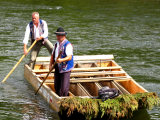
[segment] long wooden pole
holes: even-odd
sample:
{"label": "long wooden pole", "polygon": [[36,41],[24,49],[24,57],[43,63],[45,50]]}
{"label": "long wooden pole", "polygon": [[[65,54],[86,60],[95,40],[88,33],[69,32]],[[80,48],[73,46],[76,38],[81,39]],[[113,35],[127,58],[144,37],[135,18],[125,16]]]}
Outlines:
{"label": "long wooden pole", "polygon": [[[19,60],[8,74],[2,81],[3,84],[12,73],[20,63],[26,55],[23,55]],[[28,52],[32,49],[35,44],[36,44],[37,40],[36,39],[27,51]]]}
{"label": "long wooden pole", "polygon": [[47,78],[54,68],[56,63],[57,63],[57,61],[60,56],[62,52],[61,50],[57,58],[52,67],[46,76],[41,84],[37,90],[35,94],[36,95],[43,84]]}

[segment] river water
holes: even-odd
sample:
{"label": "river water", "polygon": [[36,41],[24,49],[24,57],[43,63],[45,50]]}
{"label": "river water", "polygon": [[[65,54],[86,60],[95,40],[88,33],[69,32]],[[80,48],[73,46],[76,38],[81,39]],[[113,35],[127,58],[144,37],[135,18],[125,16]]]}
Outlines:
{"label": "river water", "polygon": [[[160,22],[160,0],[47,0],[43,1],[35,0],[0,0],[0,77],[2,81],[23,54],[23,43],[22,43],[26,26],[31,21],[31,13],[34,11],[39,11],[41,19],[47,20],[49,31],[49,40],[54,44],[56,40],[54,33],[59,26],[63,27],[68,33],[67,37],[72,43],[74,47],[74,55],[86,55],[93,54],[91,55],[106,54],[113,54],[117,63],[122,66],[124,70],[146,89],[151,92],[156,92],[160,97]],[[57,113],[50,108],[40,95],[34,96],[35,92],[29,83],[25,80],[23,67],[25,62],[27,62],[29,57],[27,57],[16,69],[12,75],[7,80],[5,84],[0,84],[0,120],[55,120],[59,119]],[[145,119],[146,120],[160,120],[160,107],[154,107],[153,110],[142,110],[136,113],[132,119],[137,120]],[[39,56],[49,56],[49,55],[46,49],[42,48]]]}

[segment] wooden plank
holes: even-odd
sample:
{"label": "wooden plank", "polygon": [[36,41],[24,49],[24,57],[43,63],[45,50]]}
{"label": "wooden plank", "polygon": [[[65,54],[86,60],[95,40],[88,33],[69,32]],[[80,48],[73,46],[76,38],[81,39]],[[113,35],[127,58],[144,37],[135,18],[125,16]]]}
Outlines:
{"label": "wooden plank", "polygon": [[[130,94],[130,92],[129,92],[123,87],[118,83],[115,81],[114,80],[114,84],[120,89],[123,94]],[[132,86],[129,87],[132,88]]]}
{"label": "wooden plank", "polygon": [[[72,78],[73,77],[85,77],[98,76],[103,76],[110,75],[121,74],[125,74],[125,72],[123,71],[103,71],[101,72],[83,72],[75,73],[71,73],[70,77]],[[37,74],[39,75],[35,75],[38,77],[44,77],[48,74]],[[55,75],[52,73],[47,77],[52,77]]]}
{"label": "wooden plank", "polygon": [[74,60],[77,61],[90,60],[103,60],[114,59],[114,56],[112,55],[85,55],[83,56],[74,56]]}
{"label": "wooden plank", "polygon": [[102,86],[97,82],[95,82],[95,83],[98,88],[98,90],[102,88]]}
{"label": "wooden plank", "polygon": [[69,90],[73,95],[78,96],[88,96],[88,95],[80,85],[81,84],[74,83],[76,84],[70,84],[70,89]]}
{"label": "wooden plank", "polygon": [[[123,76],[125,77],[102,77],[88,78],[72,78],[70,79],[70,83],[76,83],[89,82],[93,82],[108,81],[113,81],[114,80],[118,82],[121,81],[128,81],[132,79],[127,77]],[[54,80],[52,79],[48,79],[44,82],[47,83],[54,83]]]}
{"label": "wooden plank", "polygon": [[[114,66],[116,67],[98,67],[84,68],[75,68],[71,71],[74,72],[88,72],[91,71],[89,72],[96,71],[109,70],[116,69],[120,69],[123,67],[119,66]],[[39,69],[37,70],[33,70],[33,72],[38,73],[46,73],[50,71],[47,69]],[[51,71],[53,72],[56,70]]]}
{"label": "wooden plank", "polygon": [[135,81],[132,79],[130,80],[125,82],[124,81],[120,81],[116,82],[118,83],[124,88],[132,94],[139,93],[149,92],[142,87]]}
{"label": "wooden plank", "polygon": [[86,60],[78,61],[74,61],[75,64],[82,64],[89,63],[87,64],[98,63],[109,63],[113,61],[109,59],[105,60],[101,60],[99,59],[97,60]]}
{"label": "wooden plank", "polygon": [[87,96],[91,97],[91,96],[87,90],[79,83],[78,82],[78,86],[82,88],[81,89],[85,90],[84,91],[87,95]]}
{"label": "wooden plank", "polygon": [[38,57],[36,58],[36,62],[40,62],[39,61],[43,62],[50,61],[50,56],[46,57]]}
{"label": "wooden plank", "polygon": [[[48,86],[53,92],[55,92],[54,83],[52,82],[53,83],[47,82],[43,83]],[[41,79],[41,84],[43,82]]]}
{"label": "wooden plank", "polygon": [[83,83],[78,83],[80,84],[86,89],[91,96],[98,96],[98,92],[99,88],[95,83],[96,82],[87,82]]}
{"label": "wooden plank", "polygon": [[121,76],[119,77],[96,77],[82,78],[72,78],[69,80],[76,80],[74,79],[79,80],[106,80],[104,79],[113,80],[130,80],[131,78],[132,77]]}
{"label": "wooden plank", "polygon": [[69,91],[69,96],[76,96],[74,94]]}
{"label": "wooden plank", "polygon": [[125,81],[123,80],[128,81],[132,78],[126,78],[112,77],[114,78],[110,77],[105,77],[103,78],[87,78],[89,79],[85,78],[80,78],[82,79],[78,78],[74,79],[70,79],[70,83],[76,83],[89,82],[94,82],[107,81],[113,81],[114,80]]}
{"label": "wooden plank", "polygon": [[75,73],[71,73],[71,77],[82,77],[95,76],[100,76],[98,75],[102,76],[109,75],[119,74],[123,74],[126,72],[118,71],[103,71],[101,72],[81,72]]}
{"label": "wooden plank", "polygon": [[119,88],[114,82],[113,80],[112,82],[113,86],[118,90],[119,90],[120,94],[124,94],[123,93]]}
{"label": "wooden plank", "polygon": [[[101,60],[99,59],[103,60],[114,59],[114,56],[112,55],[85,55],[83,56],[74,56],[74,60],[77,61],[90,60]],[[41,62],[50,61],[50,57],[37,57],[36,61],[38,62],[41,61]]]}

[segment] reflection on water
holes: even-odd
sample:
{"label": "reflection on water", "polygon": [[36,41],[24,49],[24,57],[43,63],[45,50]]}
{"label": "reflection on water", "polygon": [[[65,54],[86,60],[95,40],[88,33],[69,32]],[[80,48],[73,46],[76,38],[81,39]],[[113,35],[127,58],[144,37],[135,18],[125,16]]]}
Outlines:
{"label": "reflection on water", "polygon": [[[160,76],[159,72],[160,68],[160,36],[159,38],[160,24],[159,20],[160,18],[160,2],[157,0],[142,0],[144,1],[134,0],[85,0],[78,1],[70,0],[60,0],[62,1],[54,0],[49,0],[43,1],[33,0],[8,0],[4,1],[0,0],[0,74],[2,80],[5,76],[23,54],[23,44],[22,42],[24,35],[26,25],[31,21],[31,13],[34,11],[39,11],[41,19],[47,20],[49,31],[49,40],[54,44],[56,40],[54,33],[58,27],[63,26],[68,33],[68,39],[74,44],[74,54],[78,55],[93,54],[113,54],[115,57],[115,61],[121,65],[127,73],[133,77],[136,81],[149,91],[157,92],[160,96]],[[49,106],[39,95],[35,97],[33,88],[26,81],[23,76],[23,66],[28,60],[28,56],[18,67],[14,73],[9,78],[6,82],[6,84],[0,84],[0,119],[25,119],[23,120],[31,119],[53,119],[57,120],[58,118],[57,113],[50,109]],[[134,114],[134,119],[139,120],[143,118],[150,119],[160,119],[160,107],[156,107],[150,111],[143,110]],[[42,56],[46,55],[46,50],[44,47],[40,52],[41,57]]]}

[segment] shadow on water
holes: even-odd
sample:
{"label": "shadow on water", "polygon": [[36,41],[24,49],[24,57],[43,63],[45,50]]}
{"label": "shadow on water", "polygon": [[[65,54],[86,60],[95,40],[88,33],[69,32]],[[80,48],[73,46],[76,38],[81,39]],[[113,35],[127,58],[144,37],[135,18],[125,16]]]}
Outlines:
{"label": "shadow on water", "polygon": [[[146,109],[141,109],[137,111],[136,110],[133,114],[133,117],[129,118],[118,119],[121,120],[150,120],[150,116],[147,111]],[[77,113],[79,112],[73,112],[75,113],[71,115],[73,116],[67,117],[68,116],[63,114],[62,116],[59,112],[59,114],[60,120],[85,120],[85,116],[82,116],[84,115]],[[95,119],[91,119],[94,120],[113,120],[108,118],[110,117],[106,116],[105,116],[101,118],[101,116],[99,116]]]}
{"label": "shadow on water", "polygon": [[147,111],[146,109],[141,109],[137,111],[136,110],[133,114],[133,117],[128,119],[120,119],[123,120],[150,120],[150,116]]}

